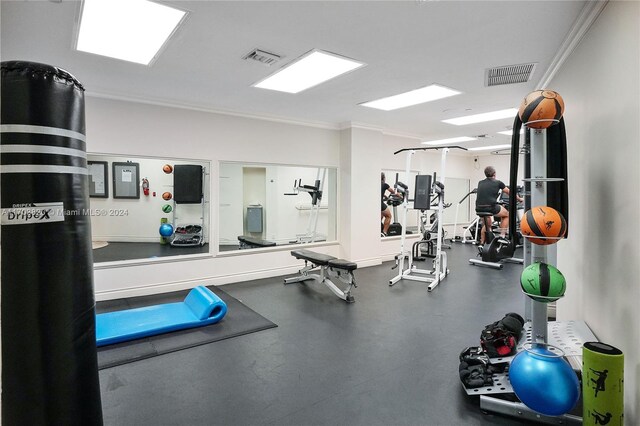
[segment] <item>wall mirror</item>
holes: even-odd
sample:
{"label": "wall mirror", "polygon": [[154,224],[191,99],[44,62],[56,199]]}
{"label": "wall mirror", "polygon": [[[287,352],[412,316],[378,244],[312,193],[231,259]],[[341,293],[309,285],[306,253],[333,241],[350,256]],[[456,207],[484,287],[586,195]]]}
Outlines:
{"label": "wall mirror", "polygon": [[[445,189],[445,203],[451,203],[450,207],[444,210],[443,215],[443,224],[455,224],[468,223],[470,219],[470,204],[472,197],[468,195],[470,191],[470,183],[469,179],[461,178],[456,178],[446,177],[444,181]],[[474,196],[472,200],[476,200]]]}
{"label": "wall mirror", "polygon": [[[443,182],[445,186],[445,195],[444,202],[451,205],[445,208],[443,212],[443,225],[450,225],[456,223],[466,223],[469,221],[470,203],[470,197],[466,197],[470,190],[470,186],[469,179],[446,177]],[[382,171],[386,177],[386,182],[392,189],[398,180],[407,186],[409,191],[409,199],[412,200],[415,196],[415,176],[422,173],[412,170],[406,183],[406,171],[391,169],[383,169]],[[419,229],[421,224],[420,211],[413,209],[414,202],[410,200],[406,226],[408,233],[420,233]],[[390,205],[389,208],[392,212],[392,222],[401,222],[402,218],[402,205],[395,207]],[[434,214],[437,207],[433,207],[433,209],[427,213],[427,223],[430,224],[435,220]]]}
{"label": "wall mirror", "polygon": [[[407,181],[406,176],[406,170],[392,169],[382,169],[381,172],[385,174],[387,184],[393,189],[398,181],[408,187],[409,195],[409,199],[413,200],[415,193],[415,181],[416,175],[421,174],[416,170],[411,170]],[[419,229],[419,212],[413,209],[413,201],[409,201],[409,209],[407,213],[407,233],[417,233]],[[395,207],[386,200],[382,200],[387,204],[392,216],[391,223],[401,223],[402,219],[402,213],[403,209],[402,205],[396,206]],[[389,195],[388,191],[385,195]]]}
{"label": "wall mirror", "polygon": [[253,249],[327,241],[331,242],[337,239],[337,168],[265,164],[254,164],[231,162],[221,162],[219,168],[219,252],[243,252],[247,249]]}
{"label": "wall mirror", "polygon": [[[101,166],[108,171],[110,187],[114,190],[102,197],[90,197],[90,204],[93,253],[94,263],[140,260],[209,253],[210,191],[210,163],[202,160],[159,158],[97,154],[87,154],[88,161]],[[104,175],[92,173],[88,177],[91,188],[105,188]],[[115,188],[120,188],[120,197],[116,196]]]}

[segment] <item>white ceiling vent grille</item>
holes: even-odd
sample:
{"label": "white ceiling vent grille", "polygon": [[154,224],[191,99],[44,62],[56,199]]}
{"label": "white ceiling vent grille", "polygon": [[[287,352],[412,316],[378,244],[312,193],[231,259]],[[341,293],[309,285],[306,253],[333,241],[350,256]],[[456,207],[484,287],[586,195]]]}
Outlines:
{"label": "white ceiling vent grille", "polygon": [[261,63],[265,65],[270,66],[274,64],[280,60],[282,56],[259,49],[255,49],[243,57],[244,60],[253,60]]}
{"label": "white ceiling vent grille", "polygon": [[490,87],[492,86],[521,83],[529,81],[535,69],[537,63],[503,66],[491,68],[486,70],[485,85]]}

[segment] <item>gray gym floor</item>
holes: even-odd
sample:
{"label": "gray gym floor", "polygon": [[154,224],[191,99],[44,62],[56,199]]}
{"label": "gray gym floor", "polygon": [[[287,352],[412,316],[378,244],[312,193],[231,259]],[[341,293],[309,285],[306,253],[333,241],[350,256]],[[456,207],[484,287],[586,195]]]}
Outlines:
{"label": "gray gym floor", "polygon": [[466,346],[477,346],[483,326],[500,319],[509,311],[523,313],[524,299],[519,286],[520,265],[507,264],[502,271],[468,265],[468,259],[476,254],[475,246],[456,244],[447,252],[451,274],[431,293],[422,282],[402,281],[390,288],[387,281],[396,274],[390,263],[354,271],[359,286],[353,293],[357,302],[348,305],[333,295],[326,286],[313,283],[284,285],[281,277],[222,286],[224,290],[275,323],[279,327],[100,371],[100,376],[105,424],[113,425],[496,425],[528,424],[511,418],[480,412],[478,397],[466,397],[458,378],[458,355]]}
{"label": "gray gym floor", "polygon": [[173,256],[205,253],[209,253],[209,245],[190,247],[174,247],[169,244],[133,242],[109,242],[107,246],[92,250],[94,263],[139,259],[145,259],[168,256]]}

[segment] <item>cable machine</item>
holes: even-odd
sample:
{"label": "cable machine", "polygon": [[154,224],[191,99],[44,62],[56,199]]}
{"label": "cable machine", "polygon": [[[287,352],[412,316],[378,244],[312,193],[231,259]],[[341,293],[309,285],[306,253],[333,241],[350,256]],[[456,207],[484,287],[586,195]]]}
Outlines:
{"label": "cable machine", "polygon": [[[409,195],[406,195],[403,203],[401,245],[400,254],[396,256],[396,265],[399,269],[398,275],[394,277],[388,282],[391,287],[402,279],[417,281],[428,283],[428,291],[433,290],[448,274],[446,253],[442,249],[444,197],[444,184],[436,185],[435,178],[432,185],[423,185],[422,189],[416,188],[415,199],[426,198],[427,205],[425,209],[430,209],[432,189],[438,196],[437,218],[438,222],[436,246],[436,251],[432,270],[418,269],[414,263],[413,250],[409,250],[405,247],[406,241],[406,233],[407,213],[409,209]],[[416,151],[435,150],[441,150],[441,157],[440,174],[444,180],[447,154],[451,148],[467,149],[459,146],[446,146],[444,147],[429,147],[407,148],[396,151],[394,156],[402,152],[407,152],[405,172],[405,181],[409,181],[411,160]],[[408,261],[405,269],[405,257]],[[416,179],[417,183],[420,175]]]}

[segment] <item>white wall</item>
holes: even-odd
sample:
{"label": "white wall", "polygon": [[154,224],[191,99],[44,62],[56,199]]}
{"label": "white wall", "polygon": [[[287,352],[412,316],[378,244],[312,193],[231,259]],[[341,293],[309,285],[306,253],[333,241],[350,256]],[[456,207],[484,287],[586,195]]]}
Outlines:
{"label": "white wall", "polygon": [[558,244],[558,266],[567,279],[566,297],[557,302],[557,315],[560,320],[575,319],[586,321],[598,339],[621,349],[625,354],[625,425],[640,425],[640,262],[638,218],[640,186],[639,164],[640,156],[639,102],[640,2],[608,2],[600,16],[548,87],[563,95],[566,107],[565,118],[567,131],[570,203],[569,238]]}
{"label": "white wall", "polygon": [[341,188],[340,201],[340,225],[339,230],[342,249],[342,256],[351,260],[360,260],[363,267],[380,263],[380,188],[379,184],[382,167],[381,149],[383,138],[382,132],[376,129],[353,127],[342,132],[342,137],[340,173]]}

